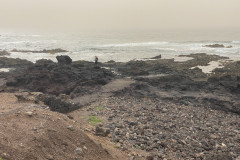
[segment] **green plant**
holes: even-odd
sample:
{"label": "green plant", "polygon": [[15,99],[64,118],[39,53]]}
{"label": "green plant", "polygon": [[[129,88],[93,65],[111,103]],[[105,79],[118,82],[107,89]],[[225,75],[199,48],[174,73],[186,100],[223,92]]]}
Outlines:
{"label": "green plant", "polygon": [[95,126],[97,125],[95,124],[102,123],[102,120],[97,118],[96,116],[89,116],[88,121],[89,121],[91,125]]}
{"label": "green plant", "polygon": [[100,106],[99,106],[94,109],[97,111],[104,111],[105,110],[104,107]]}
{"label": "green plant", "polygon": [[114,148],[121,148],[117,145],[114,145]]}
{"label": "green plant", "polygon": [[141,149],[141,146],[137,145],[134,147],[137,149]]}

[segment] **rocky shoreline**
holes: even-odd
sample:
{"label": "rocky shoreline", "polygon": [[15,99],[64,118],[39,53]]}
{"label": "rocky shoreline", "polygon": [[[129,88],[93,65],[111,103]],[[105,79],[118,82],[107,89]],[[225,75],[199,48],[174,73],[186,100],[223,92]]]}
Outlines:
{"label": "rocky shoreline", "polygon": [[[103,127],[110,131],[109,140],[116,144],[118,148],[124,151],[129,152],[134,149],[135,154],[130,154],[130,158],[135,159],[216,159],[234,159],[240,156],[240,98],[240,61],[224,61],[222,68],[216,68],[210,73],[204,73],[201,69],[195,66],[207,66],[210,62],[228,59],[224,57],[199,53],[200,54],[184,55],[193,59],[183,62],[177,62],[172,59],[161,59],[161,56],[154,57],[150,60],[140,61],[132,61],[125,63],[111,61],[104,63],[94,64],[93,62],[79,61],[72,62],[68,56],[57,57],[58,63],[55,63],[49,60],[39,60],[34,64],[25,60],[15,59],[0,57],[0,68],[15,68],[9,72],[0,72],[0,91],[17,93],[28,92],[41,92],[41,96],[35,95],[34,103],[43,103],[49,106],[50,110],[69,114],[78,122],[84,121],[84,116],[95,116],[102,119]],[[101,106],[101,110],[97,109]]]}

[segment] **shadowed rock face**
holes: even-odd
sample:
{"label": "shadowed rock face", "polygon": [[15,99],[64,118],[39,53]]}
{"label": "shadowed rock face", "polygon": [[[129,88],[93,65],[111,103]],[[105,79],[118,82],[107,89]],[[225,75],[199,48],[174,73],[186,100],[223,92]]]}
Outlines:
{"label": "shadowed rock face", "polygon": [[63,55],[60,59],[64,62],[64,64],[68,63],[69,65],[64,65],[55,63],[49,60],[42,60],[38,61],[32,66],[17,74],[14,74],[8,77],[7,85],[16,87],[29,89],[31,91],[35,91],[52,94],[57,95],[62,93],[66,94],[70,94],[77,86],[92,86],[103,85],[107,83],[114,76],[111,72],[96,66],[92,63],[76,62],[72,64],[69,63],[71,58],[67,58]]}
{"label": "shadowed rock face", "polygon": [[12,58],[0,57],[0,68],[16,68],[20,69],[28,67],[32,65],[33,65],[33,63],[29,61],[20,59],[17,58],[17,59]]}
{"label": "shadowed rock face", "polygon": [[56,58],[59,64],[71,64],[72,63],[72,59],[68,56],[57,56]]}

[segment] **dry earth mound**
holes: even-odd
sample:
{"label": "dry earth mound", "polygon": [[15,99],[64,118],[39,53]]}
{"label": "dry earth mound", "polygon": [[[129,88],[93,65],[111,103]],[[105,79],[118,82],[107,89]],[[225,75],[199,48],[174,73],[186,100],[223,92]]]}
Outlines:
{"label": "dry earth mound", "polygon": [[66,159],[71,160],[82,159],[93,160],[98,159],[102,160],[113,159],[111,155],[99,145],[94,142],[80,130],[80,126],[76,125],[74,120],[69,119],[66,115],[54,112],[52,112],[40,105],[25,103],[19,103],[13,94],[5,93],[1,93],[0,106],[1,111],[0,118],[0,157],[6,160],[24,160],[31,159],[35,160],[42,159],[54,160],[52,159],[61,160]]}

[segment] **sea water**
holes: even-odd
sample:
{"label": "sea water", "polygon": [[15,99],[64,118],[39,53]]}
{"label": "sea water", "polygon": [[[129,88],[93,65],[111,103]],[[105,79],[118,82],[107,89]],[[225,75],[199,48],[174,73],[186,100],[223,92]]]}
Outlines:
{"label": "sea water", "polygon": [[[24,32],[0,31],[0,50],[7,50],[12,54],[6,57],[26,59],[30,61],[35,62],[40,59],[50,59],[56,62],[56,55],[69,55],[74,61],[81,60],[94,61],[94,56],[98,56],[100,62],[105,62],[111,60],[122,62],[133,60],[145,60],[161,54],[163,58],[174,58],[180,55],[186,55],[194,53],[204,53],[230,57],[232,59],[240,60],[240,30],[214,31],[216,30],[208,31],[192,31],[187,30],[183,31],[125,31],[115,32],[111,31],[99,32],[57,32],[59,33],[51,32],[46,33],[42,32],[36,32],[32,33],[28,32]],[[27,53],[11,52],[13,49],[35,51],[46,49],[60,48],[69,51],[65,53],[50,54],[46,53]],[[215,43],[227,46],[232,46],[232,48],[212,48],[204,47],[204,45],[215,44]]]}

